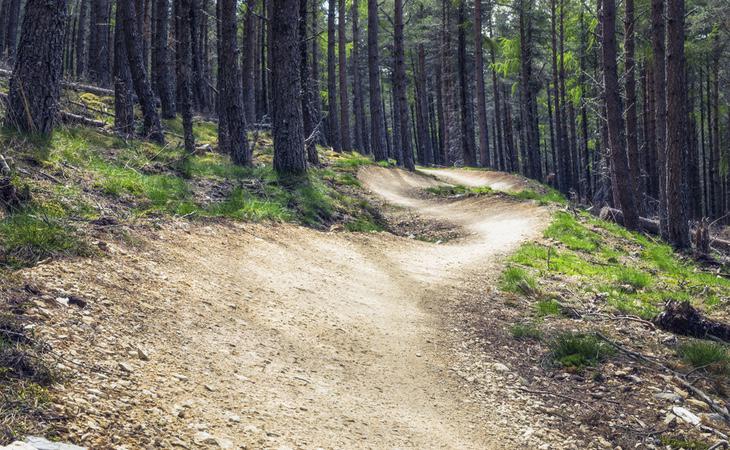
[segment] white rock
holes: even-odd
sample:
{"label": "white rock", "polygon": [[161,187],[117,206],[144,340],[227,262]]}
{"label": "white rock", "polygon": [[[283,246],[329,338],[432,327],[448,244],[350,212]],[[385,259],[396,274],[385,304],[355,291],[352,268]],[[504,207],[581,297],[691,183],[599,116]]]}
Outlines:
{"label": "white rock", "polygon": [[676,406],[672,408],[672,412],[680,418],[686,422],[692,425],[697,425],[701,423],[700,418],[685,408]]}
{"label": "white rock", "polygon": [[656,399],[669,401],[675,403],[681,403],[683,402],[683,398],[677,394],[676,393],[668,392],[659,392],[661,393],[654,394],[654,398]]}
{"label": "white rock", "polygon": [[505,365],[501,363],[494,363],[493,366],[494,370],[502,373],[507,372],[511,369]]}
{"label": "white rock", "polygon": [[200,431],[194,435],[193,439],[196,444],[217,444],[217,441],[215,437],[209,433],[204,431]]}

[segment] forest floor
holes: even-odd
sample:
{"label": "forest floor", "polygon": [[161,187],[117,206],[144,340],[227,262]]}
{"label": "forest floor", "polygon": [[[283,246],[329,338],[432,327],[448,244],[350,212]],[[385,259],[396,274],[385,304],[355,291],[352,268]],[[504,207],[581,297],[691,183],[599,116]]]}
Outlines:
{"label": "forest floor", "polygon": [[501,272],[501,257],[525,240],[537,236],[548,222],[549,212],[535,205],[488,197],[476,198],[456,204],[423,198],[423,189],[440,184],[436,179],[373,166],[359,171],[363,185],[393,205],[414,209],[424,218],[448,222],[459,228],[459,237],[448,243],[438,244],[381,233],[324,233],[293,225],[193,225],[179,221],[141,238],[134,253],[109,243],[110,259],[85,259],[39,266],[21,274],[47,291],[69,290],[98,301],[90,311],[61,310],[71,332],[48,340],[74,360],[91,362],[100,369],[83,374],[65,392],[66,413],[75,417],[68,435],[96,449],[111,446],[196,448],[209,443],[226,448],[506,448],[550,442],[572,446],[560,432],[533,433],[541,424],[530,414],[525,396],[510,397],[510,377],[496,361],[469,368],[492,381],[489,391],[472,395],[473,387],[463,379],[466,363],[446,312],[464,289],[488,289]]}
{"label": "forest floor", "polygon": [[[281,180],[270,171],[271,147],[267,135],[255,136],[257,167],[239,169],[209,148],[183,159],[177,147],[161,148],[73,128],[60,131],[39,158],[36,145],[12,134],[3,138],[19,174],[16,185],[30,184],[34,200],[0,219],[0,296],[10,311],[0,316],[0,443],[31,433],[81,444],[93,449],[182,448],[477,448],[670,448],[705,449],[730,431],[720,412],[727,403],[730,357],[723,346],[664,333],[648,322],[669,298],[688,300],[716,320],[729,321],[730,283],[722,267],[702,266],[653,239],[597,219],[573,207],[552,190],[516,175],[474,169],[423,169],[411,174],[354,154],[337,155],[320,148],[324,166],[312,170],[307,180]],[[680,373],[714,399],[714,406],[686,391],[671,374]],[[652,364],[609,347],[598,335],[645,356]],[[214,128],[202,122],[196,130],[199,140],[214,139]]]}

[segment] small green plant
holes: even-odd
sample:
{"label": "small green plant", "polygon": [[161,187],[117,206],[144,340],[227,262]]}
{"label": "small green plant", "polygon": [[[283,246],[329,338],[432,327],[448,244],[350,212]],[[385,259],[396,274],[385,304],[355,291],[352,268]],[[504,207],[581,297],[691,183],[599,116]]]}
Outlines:
{"label": "small green plant", "polygon": [[592,252],[600,248],[601,241],[600,236],[594,232],[589,230],[584,226],[572,215],[565,212],[558,212],[553,221],[544,234],[545,237],[554,239],[563,243],[568,249],[577,251]]}
{"label": "small green plant", "polygon": [[576,369],[580,369],[591,366],[597,365],[615,353],[614,349],[594,335],[590,335],[573,333],[565,333],[558,336],[552,341],[551,346],[552,356],[554,360],[565,367]]}
{"label": "small green plant", "polygon": [[510,327],[510,331],[513,337],[518,340],[540,340],[542,337],[542,333],[540,329],[535,325],[530,323],[517,323]]}
{"label": "small green plant", "polygon": [[518,267],[509,267],[503,272],[500,284],[500,288],[504,291],[526,295],[533,295],[537,290],[537,284],[533,276],[523,269]]}
{"label": "small green plant", "polygon": [[723,372],[727,371],[730,360],[730,355],[728,354],[727,347],[719,343],[697,340],[693,340],[680,345],[677,351],[678,355],[688,364],[695,368],[706,368],[709,370],[717,372]]}
{"label": "small green plant", "polygon": [[560,315],[560,304],[556,300],[552,299],[544,299],[546,300],[541,300],[536,303],[537,314],[539,317],[552,316]]}
{"label": "small green plant", "polygon": [[626,285],[635,290],[643,289],[651,284],[651,276],[647,273],[628,267],[621,267],[616,274],[616,282],[620,285]]}

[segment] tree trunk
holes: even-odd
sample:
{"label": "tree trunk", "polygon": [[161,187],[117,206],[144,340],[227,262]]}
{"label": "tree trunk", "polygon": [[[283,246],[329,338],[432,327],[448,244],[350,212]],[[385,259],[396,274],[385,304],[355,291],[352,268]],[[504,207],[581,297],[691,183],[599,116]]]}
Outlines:
{"label": "tree trunk", "polygon": [[78,17],[76,39],[76,59],[75,74],[77,78],[82,78],[86,74],[87,54],[87,26],[89,22],[89,10],[90,0],[80,0],[80,8]]}
{"label": "tree trunk", "polygon": [[[495,116],[495,128],[496,140],[495,151],[496,155],[495,159],[498,160],[497,168],[500,170],[506,170],[503,140],[503,135],[501,123],[501,105],[499,84],[495,66],[496,64],[496,59],[494,46],[490,46],[490,52],[492,67],[492,72],[493,96]],[[491,11],[490,10],[489,25],[490,36],[493,41],[494,39],[494,35],[492,25]]]}
{"label": "tree trunk", "polygon": [[602,0],[601,16],[602,46],[602,63],[604,79],[605,99],[607,115],[610,152],[610,170],[612,186],[614,197],[619,203],[624,215],[624,224],[627,228],[639,230],[639,217],[635,202],[636,198],[634,191],[634,181],[630,176],[627,155],[625,149],[624,128],[617,70],[617,57],[615,29],[616,23],[616,11],[615,0]]}
{"label": "tree trunk", "polygon": [[300,0],[299,21],[299,44],[300,66],[301,99],[302,107],[303,133],[306,140],[307,159],[311,164],[316,165],[319,163],[315,139],[312,135],[317,125],[314,116],[313,99],[313,95],[309,81],[309,67],[307,29],[307,0]]}
{"label": "tree trunk", "polygon": [[360,49],[359,10],[358,0],[353,0],[351,12],[352,20],[352,35],[353,41],[351,63],[353,74],[353,106],[355,113],[355,134],[357,150],[364,154],[370,154],[370,148],[365,115],[363,96],[363,89],[360,64]]}
{"label": "tree trunk", "polygon": [[662,236],[666,238],[668,231],[667,227],[666,164],[666,123],[667,115],[666,92],[665,56],[664,0],[651,0],[652,41],[654,64],[653,68],[654,80],[655,124],[656,154],[659,193],[659,207],[658,214]]}
{"label": "tree trunk", "polygon": [[475,136],[473,122],[473,115],[471,89],[471,84],[468,75],[466,64],[467,53],[466,48],[466,26],[467,22],[465,10],[465,4],[466,0],[460,0],[458,12],[458,67],[460,87],[460,95],[461,103],[460,107],[461,119],[461,132],[462,138],[461,142],[464,165],[473,167],[477,165],[475,145]]}
{"label": "tree trunk", "polygon": [[12,76],[10,80],[5,123],[27,133],[36,133],[47,138],[53,131],[55,117],[58,111],[58,101],[60,94],[60,83],[62,76],[63,40],[66,23],[66,1],[27,0],[19,46]]}
{"label": "tree trunk", "polygon": [[185,151],[190,156],[195,150],[195,145],[192,125],[192,97],[191,80],[192,48],[191,39],[192,41],[191,25],[193,13],[191,0],[176,0],[176,6],[175,10],[177,15],[176,40],[177,44],[176,49],[177,58],[179,59],[179,64],[177,64],[177,77],[179,89],[180,109],[183,125]]}
{"label": "tree trunk", "polygon": [[350,112],[349,97],[347,77],[347,56],[346,23],[346,0],[339,0],[338,27],[338,57],[340,105],[340,121],[342,146],[343,150],[348,151],[353,149],[350,130]]}
{"label": "tree trunk", "polygon": [[684,34],[684,0],[668,0],[667,15],[667,35],[668,39],[666,65],[667,83],[667,147],[666,166],[667,222],[668,240],[677,248],[683,249],[690,247],[689,230],[686,206],[685,188],[684,155],[686,151],[687,117],[687,99],[686,94],[687,86],[685,78]]}
{"label": "tree trunk", "polygon": [[[241,82],[241,78],[238,65],[237,51],[237,0],[220,0],[221,25],[219,64],[219,75],[221,82],[221,112],[226,118],[227,130],[228,134],[227,139],[229,148],[220,150],[230,154],[233,162],[238,165],[247,166],[252,163],[252,155],[248,144]],[[292,70],[296,67],[297,71],[294,76],[299,76],[298,67],[298,60],[295,66],[289,66]],[[299,91],[295,96],[291,97],[290,102],[296,103],[292,100],[299,98]],[[298,9],[291,14],[298,18]]]}
{"label": "tree trunk", "polygon": [[384,126],[384,111],[382,107],[382,95],[380,83],[380,70],[379,47],[378,37],[379,31],[378,8],[378,0],[368,0],[368,61],[370,113],[371,117],[370,125],[371,129],[371,144],[373,156],[376,161],[384,161],[388,159],[386,130]]}
{"label": "tree trunk", "polygon": [[336,152],[341,152],[343,148],[342,145],[342,132],[339,122],[338,106],[336,64],[336,56],[335,51],[336,39],[335,22],[336,4],[335,0],[329,1],[328,18],[328,59],[327,63],[328,71],[328,98],[329,136],[330,144]]}
{"label": "tree trunk", "polygon": [[168,48],[169,26],[169,0],[156,0],[156,20],[154,45],[155,63],[153,69],[155,73],[157,90],[160,98],[162,118],[171,119],[175,117],[175,95],[173,91],[173,79],[172,70]]}
{"label": "tree trunk", "polygon": [[483,52],[482,19],[482,15],[481,0],[475,0],[474,25],[475,53],[475,63],[477,102],[477,115],[479,131],[479,146],[480,162],[482,167],[489,167],[492,165],[490,155],[489,146],[488,123],[486,104]]}
{"label": "tree trunk", "polygon": [[91,0],[91,23],[89,36],[88,69],[89,77],[92,82],[105,87],[110,84],[109,51],[108,45],[109,39],[109,13],[110,5],[109,0]]}
{"label": "tree trunk", "polygon": [[154,96],[144,65],[141,42],[138,38],[139,32],[135,18],[137,13],[134,0],[119,0],[118,7],[122,8],[123,27],[125,35],[126,48],[135,91],[142,109],[144,126],[143,134],[159,144],[164,144],[164,137],[159,116],[156,110]]}
{"label": "tree trunk", "polygon": [[642,197],[641,186],[641,174],[637,132],[636,87],[635,54],[634,29],[635,25],[634,8],[634,0],[625,0],[625,11],[624,26],[625,34],[624,38],[625,58],[625,84],[626,106],[625,111],[626,133],[626,145],[629,161],[630,175],[636,184],[635,189],[637,196],[637,206],[639,214],[641,214]]}
{"label": "tree trunk", "polygon": [[7,19],[7,25],[5,46],[7,51],[7,59],[11,66],[14,62],[17,50],[17,46],[18,26],[20,18],[20,14],[21,0],[10,0],[8,4]]}
{"label": "tree trunk", "polygon": [[402,163],[407,170],[415,171],[415,165],[413,151],[411,144],[411,134],[408,103],[407,98],[407,84],[405,64],[404,43],[403,0],[395,0],[394,17],[394,58],[395,64],[393,89],[395,98],[396,108],[398,108],[401,153],[403,158]]}
{"label": "tree trunk", "polygon": [[129,66],[129,60],[127,54],[123,19],[121,14],[123,8],[116,8],[115,26],[114,63],[113,67],[114,73],[115,127],[116,131],[125,135],[134,135],[134,106],[133,85],[131,72]]}
{"label": "tree trunk", "polygon": [[433,149],[431,140],[429,136],[428,123],[429,125],[429,106],[427,90],[426,68],[425,57],[425,51],[424,47],[421,43],[418,48],[417,93],[416,100],[418,105],[418,109],[420,113],[420,118],[418,125],[419,147],[419,155],[422,155],[422,159],[421,164],[428,166],[433,164]]}
{"label": "tree trunk", "polygon": [[562,132],[563,127],[562,123],[560,85],[558,71],[559,67],[557,53],[558,53],[557,38],[557,11],[556,0],[551,0],[551,31],[552,65],[553,93],[555,112],[555,124],[556,138],[555,143],[558,160],[557,169],[557,173],[558,189],[564,194],[568,194],[571,186],[570,173],[570,161],[569,154],[565,148],[564,136]]}
{"label": "tree trunk", "polygon": [[247,4],[246,9],[244,27],[244,35],[242,57],[243,101],[246,114],[246,120],[248,124],[252,124],[256,122],[256,104],[255,81],[256,38],[257,34],[255,29],[256,19],[253,11],[258,1],[252,1]]}
{"label": "tree trunk", "polygon": [[300,93],[300,62],[298,26],[299,0],[273,0],[272,23],[272,67],[273,107],[274,167],[279,174],[300,174],[306,172],[305,146],[303,132],[301,102],[293,101]]}

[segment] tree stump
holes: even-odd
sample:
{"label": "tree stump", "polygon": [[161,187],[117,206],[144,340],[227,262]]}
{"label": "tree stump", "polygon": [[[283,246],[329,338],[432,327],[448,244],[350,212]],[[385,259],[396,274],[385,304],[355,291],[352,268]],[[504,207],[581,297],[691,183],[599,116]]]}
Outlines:
{"label": "tree stump", "polygon": [[722,323],[709,320],[687,302],[680,302],[672,300],[665,305],[665,310],[655,317],[652,321],[656,326],[666,331],[681,335],[689,336],[702,339],[715,338],[723,341],[730,342],[730,326]]}

